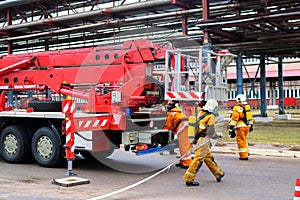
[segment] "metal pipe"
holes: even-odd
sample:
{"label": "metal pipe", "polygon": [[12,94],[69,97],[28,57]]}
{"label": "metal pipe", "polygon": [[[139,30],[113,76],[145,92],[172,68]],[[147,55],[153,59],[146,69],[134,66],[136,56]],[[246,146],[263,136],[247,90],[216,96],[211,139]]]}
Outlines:
{"label": "metal pipe", "polygon": [[270,19],[286,17],[293,16],[294,16],[296,19],[299,14],[300,16],[300,11],[296,11],[294,12],[285,13],[275,14],[271,14],[267,16],[261,16],[248,18],[242,19],[233,20],[220,22],[221,21],[206,23],[198,23],[200,24],[195,26],[216,26],[229,25],[239,23],[248,23],[252,21],[261,21],[265,19]]}
{"label": "metal pipe", "polygon": [[[151,9],[157,7],[163,7],[167,5],[173,4],[173,0],[160,0],[158,1],[148,1],[137,3],[123,5],[110,8],[107,8],[99,10],[94,10],[87,12],[63,16],[53,18],[49,18],[39,21],[35,21],[19,24],[3,27],[2,30],[8,30],[6,31],[17,29],[28,28],[33,26],[37,26],[47,24],[59,23],[77,20],[81,20],[84,18],[88,18],[92,19],[94,17],[101,15],[107,16],[108,15],[114,15],[121,14],[125,12],[129,12],[132,14],[140,10],[147,9]],[[225,7],[222,8],[228,8],[227,5],[229,4],[228,1],[224,1],[226,2],[221,2],[218,4],[210,4],[215,6],[216,7],[221,5]],[[25,4],[24,2],[37,2],[42,0],[18,0],[21,1]],[[2,9],[1,2],[0,4],[0,8]],[[15,5],[12,3],[8,5]],[[16,6],[19,5],[16,2]],[[10,6],[5,6],[8,7]]]}
{"label": "metal pipe", "polygon": [[29,28],[29,27],[42,25],[49,24],[58,24],[64,22],[70,22],[78,20],[81,20],[85,18],[93,19],[93,17],[101,16],[114,15],[121,14],[125,12],[129,12],[132,13],[138,10],[147,9],[157,7],[162,7],[166,5],[172,4],[172,0],[162,0],[160,1],[148,1],[140,3],[130,4],[118,6],[110,8],[108,8],[86,12],[81,13],[62,16],[58,17],[43,19],[44,20],[35,21],[19,24],[3,27],[2,30],[10,31],[16,29],[20,29]]}
{"label": "metal pipe", "polygon": [[[51,35],[55,35],[63,33],[82,30],[83,29],[96,28],[115,25],[120,24],[129,24],[134,22],[150,20],[167,17],[175,17],[183,15],[192,14],[202,12],[202,8],[196,8],[198,9],[193,9],[181,11],[177,11],[166,13],[149,15],[136,17],[133,17],[126,19],[113,20],[109,21],[101,22],[93,24],[79,26],[75,27],[67,28],[56,30],[39,33],[32,34],[19,36],[0,39],[0,43],[11,41],[28,39],[31,38],[41,37]],[[217,6],[213,8],[211,8],[211,10],[215,9],[232,8],[237,6],[237,4],[230,4],[232,5],[227,5]]]}
{"label": "metal pipe", "polygon": [[9,8],[17,6],[24,5],[30,3],[39,2],[43,0],[4,0],[6,1],[1,1],[0,4],[0,8],[3,9]]}
{"label": "metal pipe", "polygon": [[60,94],[62,94],[66,96],[70,96],[82,99],[89,100],[89,95],[85,94],[75,91],[63,88],[59,90]]}

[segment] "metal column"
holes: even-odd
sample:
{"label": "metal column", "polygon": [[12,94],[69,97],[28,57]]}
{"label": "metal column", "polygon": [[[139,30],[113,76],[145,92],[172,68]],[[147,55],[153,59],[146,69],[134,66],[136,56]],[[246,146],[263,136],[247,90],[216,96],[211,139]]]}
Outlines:
{"label": "metal column", "polygon": [[243,75],[242,60],[242,55],[240,52],[236,60],[236,73],[237,77],[236,81],[237,91],[236,95],[241,94],[243,94]]}
{"label": "metal column", "polygon": [[266,78],[265,55],[261,55],[260,58],[260,64],[261,68],[260,75],[261,79],[260,80],[260,85],[261,87],[260,86],[261,100],[261,114],[263,117],[267,117],[266,108],[267,107],[266,104]]}
{"label": "metal column", "polygon": [[[207,0],[202,0],[202,4],[203,10],[202,14],[203,18],[203,21],[206,22],[208,21],[210,16],[209,15],[209,1]],[[204,27],[203,34],[203,44],[206,44],[210,43],[209,32],[208,32],[206,27]]]}
{"label": "metal column", "polygon": [[[12,16],[11,11],[9,8],[7,11],[7,25],[12,25]],[[13,50],[13,43],[9,41],[7,44],[7,52],[8,54],[12,54]]]}
{"label": "metal column", "polygon": [[[204,59],[203,58],[203,63],[208,64],[208,51],[212,50],[211,49],[210,39],[209,32],[208,32],[206,27],[204,27],[203,32],[203,55],[202,55]],[[203,12],[202,11],[203,21],[205,22],[209,20],[209,1],[207,0],[202,0]]]}
{"label": "metal column", "polygon": [[187,24],[188,26],[187,18],[188,17],[184,16],[182,18],[182,35],[185,36],[188,34],[188,27]]}
{"label": "metal column", "polygon": [[211,44],[207,43],[203,44],[203,53],[202,58],[203,58],[202,62],[205,63],[205,64],[210,66],[208,62],[210,62],[210,54],[208,52],[212,49]]}
{"label": "metal column", "polygon": [[279,114],[285,114],[284,107],[284,93],[283,86],[284,88],[283,82],[284,84],[283,75],[283,70],[282,57],[279,57],[278,68],[278,81],[279,97]]}

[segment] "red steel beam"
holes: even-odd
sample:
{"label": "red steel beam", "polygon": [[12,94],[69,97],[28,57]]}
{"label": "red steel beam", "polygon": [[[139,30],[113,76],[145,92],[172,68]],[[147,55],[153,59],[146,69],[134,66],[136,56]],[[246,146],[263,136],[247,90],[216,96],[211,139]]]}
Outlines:
{"label": "red steel beam", "polygon": [[[208,0],[202,0],[203,10],[202,14],[203,16],[203,21],[204,23],[208,21],[209,17],[209,4]],[[209,32],[205,29],[207,28],[204,28],[203,33],[204,34],[203,37],[203,42],[204,44],[208,44],[209,42]]]}

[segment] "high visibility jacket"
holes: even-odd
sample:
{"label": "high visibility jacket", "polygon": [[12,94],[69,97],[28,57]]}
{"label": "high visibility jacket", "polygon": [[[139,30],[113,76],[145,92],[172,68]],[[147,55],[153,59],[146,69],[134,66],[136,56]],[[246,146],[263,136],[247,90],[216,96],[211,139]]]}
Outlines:
{"label": "high visibility jacket", "polygon": [[229,126],[240,127],[250,126],[253,125],[253,116],[251,112],[250,107],[249,105],[237,104],[239,105],[234,106],[232,113],[231,119],[229,123]]}
{"label": "high visibility jacket", "polygon": [[[215,134],[216,130],[216,119],[214,115],[215,114],[209,114],[199,121],[199,127],[198,132],[204,133],[205,135],[208,134],[211,136]],[[201,110],[198,115],[198,117],[207,113],[206,111],[202,110]]]}
{"label": "high visibility jacket", "polygon": [[177,107],[174,108],[169,111],[171,112],[168,112],[166,121],[164,127],[165,128],[172,131],[172,132],[176,133],[181,122],[187,120],[187,116],[183,113],[181,109]]}

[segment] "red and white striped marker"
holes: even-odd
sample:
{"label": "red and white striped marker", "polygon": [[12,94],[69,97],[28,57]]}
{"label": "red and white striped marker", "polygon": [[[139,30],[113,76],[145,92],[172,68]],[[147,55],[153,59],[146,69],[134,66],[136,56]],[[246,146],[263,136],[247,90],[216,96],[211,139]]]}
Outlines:
{"label": "red and white striped marker", "polygon": [[67,99],[63,100],[62,103],[62,111],[65,115],[65,126],[66,144],[63,146],[65,147],[65,151],[68,164],[68,171],[66,175],[67,176],[75,176],[76,174],[72,172],[73,168],[73,164],[72,164],[75,157],[74,148],[75,150],[74,141],[74,135],[75,127],[74,129],[75,124],[74,123],[73,116],[76,110],[75,107],[75,101],[70,98],[72,97],[67,97]]}
{"label": "red and white striped marker", "polygon": [[201,98],[201,94],[198,92],[179,92],[169,91],[165,93],[165,96],[166,100],[176,99],[185,100],[199,100]]}
{"label": "red and white striped marker", "polygon": [[75,130],[73,122],[73,116],[75,112],[75,101],[68,97],[67,99],[62,101],[62,111],[65,115],[65,126],[66,142],[65,146],[67,147],[65,151],[66,153],[66,158],[69,160],[71,160],[75,158],[74,147],[74,130]]}
{"label": "red and white striped marker", "polygon": [[75,105],[75,101],[71,99],[66,99],[68,100],[63,100],[62,103],[62,110],[63,108],[62,112],[65,114],[73,114],[75,111],[75,107],[76,109]]}
{"label": "red and white striped marker", "polygon": [[293,200],[300,200],[300,178],[297,178],[296,180],[295,189],[294,196]]}

